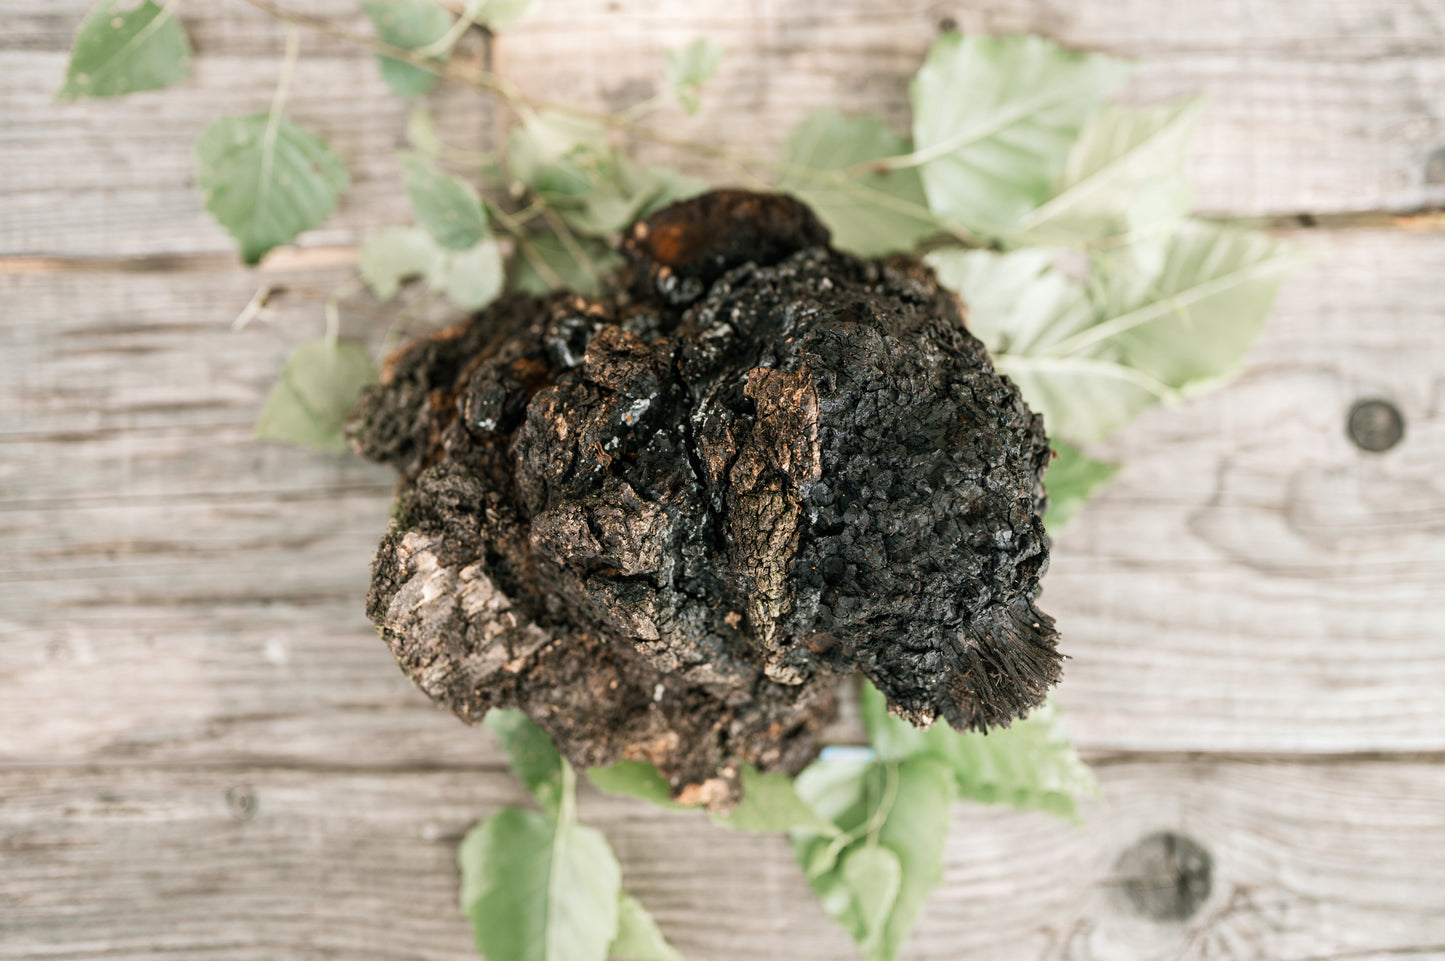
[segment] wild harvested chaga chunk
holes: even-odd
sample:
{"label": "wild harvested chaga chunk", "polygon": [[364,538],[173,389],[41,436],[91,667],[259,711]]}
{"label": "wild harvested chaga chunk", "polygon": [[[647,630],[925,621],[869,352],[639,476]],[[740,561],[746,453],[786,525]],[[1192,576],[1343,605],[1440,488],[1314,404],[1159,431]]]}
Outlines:
{"label": "wild harvested chaga chunk", "polygon": [[669,208],[634,226],[622,248],[629,261],[609,297],[508,298],[459,327],[400,351],[354,413],[349,433],[355,449],[402,472],[394,519],[375,560],[367,611],[403,667],[426,693],[474,723],[492,706],[519,707],[547,729],[574,764],[595,765],[626,758],[653,761],[684,798],[725,807],[736,795],[740,763],[794,772],[811,758],[840,676],[862,670],[900,715],[922,725],[940,715],[960,730],[1003,725],[1041,703],[1060,672],[1052,621],[1032,605],[1047,558],[1041,477],[1050,456],[1041,423],[966,330],[956,301],[912,260],[863,261],[828,248],[827,232],[805,206],[787,197],[721,190]]}

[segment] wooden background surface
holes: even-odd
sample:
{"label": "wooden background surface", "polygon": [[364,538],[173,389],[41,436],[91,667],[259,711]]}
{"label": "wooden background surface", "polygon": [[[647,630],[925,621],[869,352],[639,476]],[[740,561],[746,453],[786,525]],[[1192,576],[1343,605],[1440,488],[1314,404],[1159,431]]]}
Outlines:
{"label": "wooden background surface", "polygon": [[[1034,32],[1142,62],[1128,95],[1146,101],[1209,91],[1191,167],[1203,211],[1270,218],[1320,256],[1289,283],[1243,378],[1222,393],[1141,419],[1100,451],[1129,464],[1114,486],[1059,538],[1045,598],[1072,656],[1058,699],[1104,790],[1079,829],[1039,816],[959,805],[942,885],[922,915],[906,958],[1050,961],[1445,959],[1445,236],[1440,215],[1399,216],[1445,204],[1445,3],[1440,0],[830,0],[541,0],[538,10],[489,51],[495,67],[530,91],[609,108],[648,97],[661,82],[660,50],[707,33],[728,51],[698,118],[667,118],[673,133],[774,147],[794,120],[818,105],[877,111],[905,126],[907,81],[939,27]],[[249,430],[290,346],[322,330],[318,304],[288,295],[241,334],[229,324],[262,283],[326,290],[348,279],[355,246],[368,229],[409,219],[393,159],[406,119],[366,54],[308,33],[289,111],[327,136],[349,163],[354,186],[338,216],[258,272],[245,271],[197,201],[190,144],[216,114],[267,109],[281,59],[282,31],[239,0],[185,4],[197,67],[185,87],[113,102],[51,103],[86,0],[0,0],[0,754],[0,959],[464,959],[475,956],[455,902],[454,844],[473,821],[522,798],[489,736],[436,712],[401,676],[360,612],[369,555],[386,518],[390,477],[368,464],[255,442]],[[855,958],[856,953],[811,897],[783,838],[739,836],[586,789],[581,812],[614,842],[631,888],[690,960]],[[1155,920],[1129,895],[1127,849],[1161,830],[1193,839],[1213,865],[1209,895],[1186,920]],[[427,98],[453,142],[485,147],[507,119],[471,90],[450,87]],[[1346,411],[1360,398],[1386,398],[1406,419],[1404,442],[1382,455],[1359,451],[1345,433]],[[351,0],[291,0],[293,7],[365,30]],[[348,313],[347,330],[377,339],[385,322]]]}

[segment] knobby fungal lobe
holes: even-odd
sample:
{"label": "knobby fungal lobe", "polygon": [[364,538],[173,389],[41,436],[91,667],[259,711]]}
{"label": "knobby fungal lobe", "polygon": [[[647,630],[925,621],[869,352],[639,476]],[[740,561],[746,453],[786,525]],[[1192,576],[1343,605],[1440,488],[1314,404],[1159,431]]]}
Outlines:
{"label": "knobby fungal lobe", "polygon": [[463,324],[402,349],[355,409],[347,432],[354,449],[401,472],[393,521],[376,554],[367,612],[405,671],[426,693],[472,723],[492,707],[519,707],[548,731],[572,763],[597,766],[625,758],[652,761],[684,800],[724,808],[737,798],[741,763],[792,773],[812,759],[840,677],[860,670],[880,688],[896,713],[919,725],[940,717],[961,730],[1003,725],[1041,703],[1061,671],[1052,621],[1033,605],[1047,561],[1041,477],[1051,454],[1040,422],[965,328],[957,301],[913,260],[864,261],[829,248],[827,231],[804,205],[785,196],[719,190],[665,209],[634,225],[621,245],[628,263],[605,296],[508,297]]}

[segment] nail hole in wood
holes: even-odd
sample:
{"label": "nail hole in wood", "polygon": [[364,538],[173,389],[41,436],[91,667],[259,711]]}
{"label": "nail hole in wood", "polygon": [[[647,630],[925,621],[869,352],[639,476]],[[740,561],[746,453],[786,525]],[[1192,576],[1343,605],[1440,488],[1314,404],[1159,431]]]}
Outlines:
{"label": "nail hole in wood", "polygon": [[252,819],[257,815],[259,801],[254,791],[249,785],[236,785],[227,789],[225,796],[226,803],[232,817],[239,821],[247,821]]}
{"label": "nail hole in wood", "polygon": [[1155,921],[1166,922],[1183,921],[1194,915],[1209,896],[1212,888],[1213,857],[1193,839],[1170,832],[1161,832],[1143,838],[1123,852],[1115,866],[1115,879],[1124,904],[1135,913]]}
{"label": "nail hole in wood", "polygon": [[1359,449],[1371,452],[1383,452],[1393,447],[1402,439],[1404,432],[1403,417],[1395,406],[1383,400],[1372,399],[1358,402],[1350,410],[1347,423],[1349,436]]}

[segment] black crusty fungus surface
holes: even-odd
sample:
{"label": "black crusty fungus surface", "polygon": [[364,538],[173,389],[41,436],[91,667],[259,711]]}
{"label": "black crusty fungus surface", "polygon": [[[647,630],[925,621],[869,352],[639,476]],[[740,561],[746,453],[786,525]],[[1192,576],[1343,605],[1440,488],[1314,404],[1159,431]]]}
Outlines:
{"label": "black crusty fungus surface", "polygon": [[720,190],[667,208],[634,225],[622,244],[627,264],[606,296],[510,297],[455,328],[400,350],[354,411],[348,431],[355,450],[402,473],[394,518],[375,558],[367,611],[407,674],[429,695],[472,723],[492,707],[519,707],[548,731],[575,765],[638,759],[655,763],[683,800],[724,808],[737,798],[740,764],[794,772],[815,755],[818,731],[833,714],[838,677],[860,670],[880,688],[897,714],[921,725],[940,717],[961,730],[1004,725],[1041,703],[1061,672],[1052,621],[1032,604],[1047,560],[1041,478],[1051,454],[1040,422],[966,329],[957,303],[916,261],[863,261],[829,248],[827,231],[805,206],[786,196]]}

